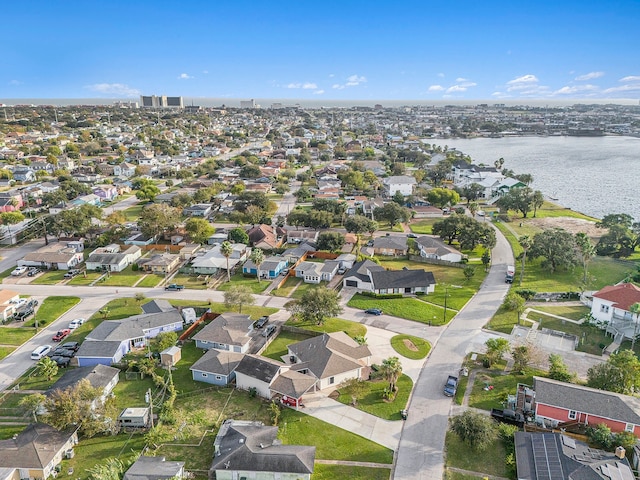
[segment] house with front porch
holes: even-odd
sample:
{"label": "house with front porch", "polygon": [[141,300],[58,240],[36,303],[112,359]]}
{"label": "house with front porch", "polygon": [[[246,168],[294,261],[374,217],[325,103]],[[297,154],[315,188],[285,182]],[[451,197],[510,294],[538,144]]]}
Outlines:
{"label": "house with front porch", "polygon": [[378,294],[384,294],[399,293],[404,294],[429,293],[433,293],[435,289],[435,280],[432,272],[428,272],[423,270],[387,270],[368,259],[360,262],[356,262],[350,270],[346,272],[343,278],[343,287],[351,287],[361,292],[370,292]]}
{"label": "house with front porch", "polygon": [[373,252],[375,255],[390,256],[403,256],[407,255],[408,248],[406,236],[393,236],[389,235],[389,236],[378,237],[374,239],[373,246]]}
{"label": "house with front porch", "polygon": [[639,314],[631,311],[632,305],[640,302],[640,288],[632,283],[621,283],[621,284],[610,286],[606,286],[592,295],[591,316],[599,323],[606,326],[607,332],[612,334],[619,339],[627,339],[631,340],[640,330],[640,323]]}
{"label": "house with front porch", "polygon": [[33,252],[28,253],[21,259],[17,261],[17,266],[35,267],[45,269],[49,269],[68,270],[76,267],[84,261],[83,253],[79,247],[62,242],[55,242],[44,246]]}
{"label": "house with front porch", "polygon": [[233,271],[237,265],[246,261],[251,250],[246,244],[234,244],[232,246],[232,253],[228,259],[222,254],[220,244],[215,245],[210,249],[195,255],[189,267],[195,274],[210,275],[214,275],[222,271],[227,271],[227,261],[229,270]]}
{"label": "house with front porch", "polygon": [[448,245],[437,237],[433,236],[428,236],[421,236],[415,240],[416,245],[419,249],[421,258],[425,258],[446,261],[454,263],[459,263],[463,257],[462,253]]}
{"label": "house with front porch", "polygon": [[155,254],[148,258],[146,257],[138,259],[136,263],[144,271],[156,274],[163,275],[174,271],[180,265],[181,261],[180,255],[167,253],[160,254]]}
{"label": "house with front porch", "polygon": [[[275,279],[288,265],[286,258],[279,256],[269,256],[260,265],[259,272],[261,278]],[[258,275],[258,268],[253,261],[250,259],[246,261],[243,267],[243,274],[252,275]]]}

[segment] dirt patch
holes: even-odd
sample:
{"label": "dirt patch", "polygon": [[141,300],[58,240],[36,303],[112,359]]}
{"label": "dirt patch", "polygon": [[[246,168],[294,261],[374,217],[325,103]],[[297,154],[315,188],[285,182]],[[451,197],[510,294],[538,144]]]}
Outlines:
{"label": "dirt patch", "polygon": [[566,217],[550,217],[546,218],[532,218],[528,220],[528,223],[539,228],[543,229],[562,228],[573,234],[580,233],[584,233],[594,239],[599,239],[607,231],[602,229],[596,228],[595,222],[583,219]]}
{"label": "dirt patch", "polygon": [[411,351],[416,352],[420,351],[419,350],[413,342],[409,339],[403,339],[403,342],[406,348]]}

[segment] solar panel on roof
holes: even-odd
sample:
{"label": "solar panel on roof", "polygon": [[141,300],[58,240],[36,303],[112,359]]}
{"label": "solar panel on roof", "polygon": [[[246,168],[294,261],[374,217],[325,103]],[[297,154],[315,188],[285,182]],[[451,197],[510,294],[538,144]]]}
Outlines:
{"label": "solar panel on roof", "polygon": [[531,438],[535,469],[538,480],[565,480],[564,476],[557,443],[553,434],[542,434],[540,435],[533,435]]}
{"label": "solar panel on roof", "polygon": [[562,443],[569,448],[575,449],[576,448],[576,444],[574,439],[570,437],[563,435],[562,436]]}

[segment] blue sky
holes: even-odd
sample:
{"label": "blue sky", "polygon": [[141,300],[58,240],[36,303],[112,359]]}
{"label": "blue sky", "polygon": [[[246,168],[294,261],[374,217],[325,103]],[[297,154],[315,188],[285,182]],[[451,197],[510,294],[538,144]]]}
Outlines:
{"label": "blue sky", "polygon": [[640,1],[591,0],[489,1],[369,1],[189,0],[173,1],[101,0],[31,0],[27,2],[6,2],[2,9],[3,57],[0,69],[0,98],[122,98],[158,94],[194,97],[364,100],[403,99],[423,100],[632,99],[640,99]]}

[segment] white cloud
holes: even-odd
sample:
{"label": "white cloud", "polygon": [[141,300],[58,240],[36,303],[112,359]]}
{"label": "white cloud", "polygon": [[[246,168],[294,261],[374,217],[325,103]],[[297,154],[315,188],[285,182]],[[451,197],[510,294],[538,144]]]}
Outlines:
{"label": "white cloud", "polygon": [[176,78],[181,79],[191,79],[194,78],[186,73],[182,73]]}
{"label": "white cloud", "polygon": [[315,95],[320,95],[324,93],[325,93],[325,91],[321,89],[317,90],[313,92]]}
{"label": "white cloud", "polygon": [[428,87],[428,91],[433,92],[446,90],[445,89],[443,86],[439,85],[432,85]]}
{"label": "white cloud", "polygon": [[140,96],[141,93],[138,89],[132,88],[125,84],[115,83],[101,83],[85,86],[86,89],[102,94],[107,95],[130,97],[135,97]]}
{"label": "white cloud", "polygon": [[332,88],[337,89],[343,89],[347,87],[351,87],[360,85],[367,82],[366,77],[354,74],[354,75],[349,76],[344,84],[336,84],[332,85]]}
{"label": "white cloud", "polygon": [[446,90],[446,93],[458,93],[467,91],[467,87],[459,85],[453,85]]}
{"label": "white cloud", "polygon": [[454,81],[457,83],[462,83],[469,82],[469,80],[461,77],[459,77]]}
{"label": "white cloud", "polygon": [[616,87],[606,89],[602,92],[608,94],[612,93],[627,92],[632,92],[636,91],[640,92],[640,83],[636,83],[632,84],[627,84]]}
{"label": "white cloud", "polygon": [[335,77],[335,74],[329,74],[329,78],[331,78]]}
{"label": "white cloud", "polygon": [[203,70],[202,72],[203,74],[207,74],[210,72],[207,70]]}
{"label": "white cloud", "polygon": [[627,76],[622,78],[618,81],[623,82],[631,82],[640,81],[640,76]]}
{"label": "white cloud", "polygon": [[530,74],[526,74],[528,75],[521,76],[507,82],[507,85],[521,85],[525,84],[538,83],[538,78],[534,75]]}
{"label": "white cloud", "polygon": [[604,72],[600,71],[593,71],[595,72],[590,72],[586,74],[578,76],[574,79],[577,81],[584,81],[599,78],[603,76],[604,76]]}
{"label": "white cloud", "polygon": [[299,83],[301,82],[297,82],[295,83],[289,83],[286,87],[286,88],[293,89],[316,89],[318,88],[317,84],[311,82]]}
{"label": "white cloud", "polygon": [[552,92],[556,95],[564,95],[577,94],[591,92],[599,90],[599,87],[594,85],[588,84],[586,85],[581,85],[565,86],[554,92]]}

